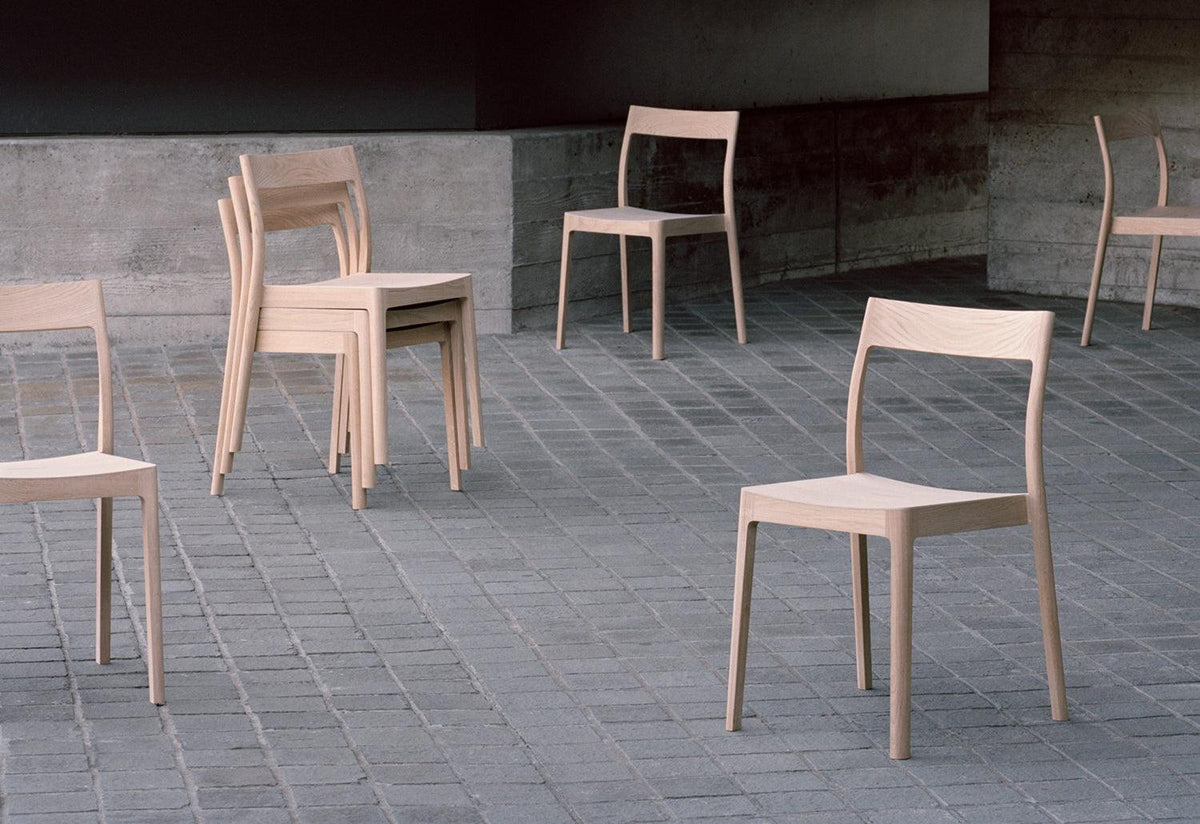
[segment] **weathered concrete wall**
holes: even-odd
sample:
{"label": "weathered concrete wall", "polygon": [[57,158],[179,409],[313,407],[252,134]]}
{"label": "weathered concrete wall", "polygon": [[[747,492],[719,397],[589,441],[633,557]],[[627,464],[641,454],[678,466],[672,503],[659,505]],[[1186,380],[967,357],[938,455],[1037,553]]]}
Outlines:
{"label": "weathered concrete wall", "polygon": [[[352,142],[356,146],[371,206],[375,270],[473,272],[479,328],[486,333],[554,323],[563,210],[614,205],[621,124],[599,126],[478,133],[404,133],[342,136],[234,137],[37,138],[0,140],[0,178],[10,182],[0,208],[0,258],[6,283],[99,276],[104,280],[115,339],[153,343],[224,336],[229,304],[228,271],[216,208],[241,153],[291,151]],[[736,195],[743,273],[747,284],[923,259],[983,252],[985,223],[986,102],[981,95],[867,103],[752,110],[743,115],[736,160]],[[719,212],[722,146],[718,143],[642,140],[637,143],[631,202],[671,209]],[[669,241],[669,300],[729,291],[727,250],[721,234]],[[580,234],[574,244],[573,315],[615,311],[620,302],[616,239]],[[269,282],[314,280],[336,270],[327,230],[309,229],[270,236]],[[633,240],[635,303],[643,306],[649,298],[649,244]]]}
{"label": "weathered concrete wall", "polygon": [[[1200,203],[1200,112],[1195,105],[1200,86],[1200,3],[1097,0],[1084,4],[1062,0],[993,0],[991,15],[988,270],[989,287],[1041,294],[1087,296],[1104,192],[1103,166],[1091,116],[1151,105],[1159,110],[1171,166],[1171,204]],[[1153,144],[1147,140],[1113,144],[1117,210],[1152,206],[1157,192],[1157,172]],[[1110,240],[1100,298],[1142,301],[1151,239],[1114,235]],[[1158,287],[1158,302],[1200,306],[1200,241],[1183,238],[1166,238]]]}
{"label": "weathered concrete wall", "polygon": [[[744,111],[737,146],[735,192],[744,281],[749,284],[932,258],[983,253],[986,227],[986,98],[975,95]],[[616,173],[623,127],[615,126],[514,132],[513,153],[513,302],[516,326],[549,326],[557,304],[562,211],[616,205]],[[634,168],[646,174],[631,174],[631,204],[689,211],[720,211],[721,144],[684,141],[657,142],[647,139],[634,145]],[[573,241],[572,316],[613,312],[619,307],[618,242],[613,237],[579,234]],[[668,241],[668,301],[729,290],[728,258],[722,234],[680,239]],[[634,305],[648,304],[650,283],[648,242],[631,240]]]}
{"label": "weathered concrete wall", "polygon": [[[474,276],[481,331],[508,332],[511,315],[511,142],[506,135],[407,133],[403,134],[305,137],[39,138],[0,140],[0,178],[7,183],[0,204],[0,259],[5,283],[98,277],[105,282],[106,300],[115,339],[163,342],[224,336],[228,317],[230,279],[215,201],[227,194],[226,177],[237,172],[239,154],[301,150],[353,142],[361,164],[372,214],[374,264],[377,270],[470,271]],[[272,235],[268,279],[275,282],[313,280],[336,271],[336,258],[326,230],[309,229]]]}

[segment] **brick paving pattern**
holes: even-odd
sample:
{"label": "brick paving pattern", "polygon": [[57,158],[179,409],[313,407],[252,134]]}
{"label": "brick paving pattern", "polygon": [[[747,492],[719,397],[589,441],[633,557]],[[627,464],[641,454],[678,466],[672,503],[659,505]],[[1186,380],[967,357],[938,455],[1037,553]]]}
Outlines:
{"label": "brick paving pattern", "polygon": [[[575,325],[570,349],[556,353],[548,330],[482,339],[488,448],[477,451],[462,494],[447,490],[435,348],[391,355],[392,459],[363,513],[350,511],[346,474],[332,479],[322,467],[331,393],[328,357],[259,356],[247,435],[222,498],[207,495],[223,352],[218,346],[117,347],[117,452],[160,464],[167,706],[146,703],[139,525],[133,500],[116,503],[117,576],[112,665],[92,662],[93,515],[90,501],[2,507],[0,524],[0,823],[286,822],[311,824],[721,821],[891,824],[1200,821],[1200,311],[1158,308],[1155,332],[1140,333],[1138,306],[1102,303],[1091,349],[1077,347],[1083,301],[987,293],[979,260],[937,263],[762,287],[747,294],[751,344],[736,346],[729,303],[670,306],[665,363],[649,360],[647,313],[628,337],[613,317]],[[855,690],[847,540],[842,535],[765,526],[760,533],[744,731],[723,731],[737,492],[742,485],[841,472],[847,379],[867,294],[970,305],[1053,309],[1059,313],[1047,398],[1046,467],[1072,721],[1050,721],[1028,531],[1013,529],[921,540],[916,551],[913,759],[887,759],[887,548],[871,539],[876,690]],[[1025,374],[1020,365],[896,353],[878,358],[868,378],[867,452],[871,471],[949,486],[1019,489]],[[82,348],[0,349],[0,459],[42,456],[94,437],[94,363]]]}

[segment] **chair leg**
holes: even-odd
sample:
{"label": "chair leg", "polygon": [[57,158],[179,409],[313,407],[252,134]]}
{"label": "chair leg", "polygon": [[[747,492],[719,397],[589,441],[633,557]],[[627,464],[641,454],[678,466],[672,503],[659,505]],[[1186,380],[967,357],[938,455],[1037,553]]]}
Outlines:
{"label": "chair leg", "polygon": [[212,475],[210,494],[219,495],[223,493],[223,485],[230,439],[229,433],[231,410],[235,383],[234,378],[237,360],[237,342],[239,335],[237,312],[231,314],[226,350],[215,448],[212,466]]}
{"label": "chair leg", "polygon": [[111,659],[111,595],[113,498],[102,498],[97,500],[96,608],[96,663],[107,664]]}
{"label": "chair leg", "polygon": [[374,482],[374,466],[373,455],[368,449],[366,434],[369,430],[369,423],[363,421],[363,407],[369,404],[369,398],[364,397],[361,380],[353,380],[356,375],[361,376],[364,371],[360,368],[361,348],[360,335],[348,333],[344,335],[346,390],[348,407],[346,420],[349,431],[348,435],[351,470],[351,505],[354,510],[364,509],[367,504],[366,492],[368,478]]}
{"label": "chair leg", "polygon": [[1151,329],[1151,317],[1154,303],[1163,239],[1163,235],[1155,235],[1153,238],[1142,324],[1143,332]]}
{"label": "chair leg", "polygon": [[1036,501],[1031,497],[1029,504],[1030,511],[1044,648],[1053,719],[1057,721],[1068,721],[1068,714],[1055,583],[1049,526],[1045,500]]}
{"label": "chair leg", "polygon": [[370,413],[373,425],[373,449],[375,466],[388,464],[388,413],[387,378],[386,310],[381,302],[369,313],[369,337],[370,361],[368,368],[370,375],[370,399],[364,398],[364,403],[370,402]]}
{"label": "chair leg", "polygon": [[337,474],[340,470],[340,457],[346,441],[345,435],[346,421],[344,414],[344,409],[346,397],[343,384],[346,378],[345,363],[345,354],[335,355],[335,365],[333,381],[334,394],[332,404],[330,431],[329,453],[327,467],[330,474]]}
{"label": "chair leg", "polygon": [[[374,438],[375,428],[373,412],[374,406],[372,363],[375,342],[371,337],[372,315],[367,312],[360,312],[355,316],[354,327],[355,355],[353,361],[357,367],[358,385],[355,389],[358,401],[357,413],[350,413],[355,416],[357,437],[361,452],[360,483],[364,489],[374,488],[376,477],[375,447]],[[353,448],[355,435],[351,434],[351,444]],[[386,348],[386,332],[383,344]],[[351,394],[352,402],[355,396]]]}
{"label": "chair leg", "polygon": [[740,512],[739,519],[737,552],[735,564],[735,580],[733,600],[730,659],[727,695],[726,729],[733,732],[742,728],[743,698],[748,640],[757,522],[749,520]]}
{"label": "chair leg", "polygon": [[630,291],[628,257],[628,240],[626,235],[619,235],[620,251],[620,260],[623,332],[628,333],[632,332],[630,301]]}
{"label": "chair leg", "polygon": [[747,339],[739,249],[735,227],[731,221],[726,230],[729,250],[733,299],[737,337],[739,344],[745,344]]}
{"label": "chair leg", "polygon": [[1099,236],[1094,262],[1092,277],[1089,289],[1088,299],[1081,338],[1081,346],[1088,346],[1090,342],[1090,337],[1098,294],[1102,270],[1104,262],[1108,236],[1107,226],[1103,227]]}
{"label": "chair leg", "polygon": [[445,337],[440,343],[442,381],[448,456],[447,460],[450,478],[450,488],[454,491],[461,491],[461,477],[459,449],[458,419],[455,398],[453,352],[451,324],[444,324]]}
{"label": "chair leg", "polygon": [[651,237],[652,253],[652,355],[653,359],[660,360],[664,358],[665,295],[665,277],[666,259],[665,238],[660,232]]}
{"label": "chair leg", "polygon": [[891,536],[890,605],[890,735],[889,756],[894,759],[906,759],[910,757],[911,710],[912,611],[913,601],[913,542],[911,536]]}
{"label": "chair leg", "polygon": [[460,310],[457,316],[457,320],[449,325],[446,345],[449,347],[452,366],[452,372],[456,441],[458,452],[458,465],[461,470],[470,470],[470,443],[467,419],[468,400],[465,389],[466,385],[462,315]]}
{"label": "chair leg", "polygon": [[146,615],[149,694],[151,703],[161,705],[165,701],[164,692],[160,551],[159,546],[159,521],[156,472],[151,472],[146,487],[141,494]]}
{"label": "chair leg", "polygon": [[565,348],[567,307],[570,271],[570,246],[572,232],[564,226],[562,240],[560,271],[560,283],[557,327],[556,348],[560,350]]}
{"label": "chair leg", "polygon": [[463,360],[470,404],[470,414],[474,445],[480,448],[485,448],[484,426],[482,412],[481,386],[479,368],[478,346],[473,299],[473,295],[469,292],[462,302],[462,324]]}
{"label": "chair leg", "polygon": [[855,642],[857,673],[857,685],[859,689],[867,690],[872,688],[872,675],[869,596],[867,554],[867,536],[860,534],[850,534]]}

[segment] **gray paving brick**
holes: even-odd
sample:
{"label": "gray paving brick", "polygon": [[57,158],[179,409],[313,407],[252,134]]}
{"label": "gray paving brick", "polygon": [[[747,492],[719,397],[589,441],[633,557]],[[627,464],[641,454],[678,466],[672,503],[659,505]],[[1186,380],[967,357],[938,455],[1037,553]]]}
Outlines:
{"label": "gray paving brick", "polygon": [[[986,293],[978,261],[949,261],[761,287],[748,294],[751,344],[739,347],[728,337],[727,304],[678,301],[668,307],[669,361],[646,358],[644,332],[624,336],[608,317],[577,325],[571,348],[558,353],[543,330],[485,339],[481,351],[489,447],[474,451],[463,494],[446,489],[437,356],[429,346],[390,354],[391,456],[364,512],[349,510],[344,474],[331,479],[322,466],[332,374],[328,358],[277,355],[256,360],[248,429],[223,498],[206,494],[223,351],[208,345],[116,349],[118,451],[160,462],[168,705],[149,707],[134,614],[141,614],[137,511],[117,506],[113,665],[92,664],[92,504],[52,502],[1,520],[0,580],[10,600],[0,605],[0,805],[8,822],[341,822],[590,822],[707,821],[902,824],[1191,820],[1200,774],[1200,617],[1196,537],[1200,519],[1200,312],[1167,312],[1152,333],[1137,332],[1137,306],[1113,305],[1104,341],[1084,350],[1074,345],[1082,302]],[[723,721],[737,492],[743,484],[842,472],[846,381],[867,294],[983,306],[1050,308],[1059,314],[1046,411],[1046,464],[1072,723],[1049,722],[1029,536],[1016,529],[931,539],[917,546],[913,760],[887,759],[887,555],[873,539],[870,552],[876,691],[855,689],[845,537],[773,527],[761,530],[744,731],[726,734]],[[988,488],[1021,484],[1020,422],[1025,374],[1013,365],[880,353],[868,389],[868,463],[914,480]],[[0,444],[45,451],[95,427],[71,392],[95,371],[72,349],[0,350]]]}

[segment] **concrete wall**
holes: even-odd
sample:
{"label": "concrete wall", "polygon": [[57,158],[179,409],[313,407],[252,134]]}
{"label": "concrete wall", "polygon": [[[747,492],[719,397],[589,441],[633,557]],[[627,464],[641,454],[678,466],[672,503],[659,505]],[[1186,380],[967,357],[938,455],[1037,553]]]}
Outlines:
{"label": "concrete wall", "polygon": [[[614,204],[622,124],[480,133],[407,133],[316,137],[207,137],[35,138],[0,140],[0,178],[11,182],[0,206],[0,254],[5,282],[101,277],[116,340],[160,342],[223,337],[229,306],[228,272],[216,207],[241,153],[291,151],[352,142],[356,146],[371,206],[376,271],[468,271],[474,274],[479,327],[485,333],[552,324],[557,297],[562,211]],[[743,116],[737,151],[735,189],[744,276],[748,284],[921,259],[983,252],[985,221],[986,100],[980,96],[751,110]],[[720,210],[721,144],[699,141],[644,141],[635,145],[632,203],[694,211]],[[669,300],[729,291],[727,248],[719,235],[669,242]],[[579,236],[574,248],[573,315],[613,311],[619,307],[617,241],[601,236]],[[268,282],[315,280],[337,268],[327,231],[312,228],[271,236]],[[634,242],[635,302],[645,304],[649,293],[648,246]]]}
{"label": "concrete wall", "polygon": [[[1171,166],[1172,204],[1200,203],[1200,111],[1195,106],[1200,86],[1200,5],[1192,2],[1137,2],[1133,0],[1094,0],[1085,4],[1061,0],[993,0],[991,14],[988,278],[991,288],[1085,297],[1090,276],[1104,192],[1103,171],[1092,115],[1151,105],[1159,110]],[[1152,206],[1158,189],[1154,147],[1148,140],[1114,144],[1117,210]],[[1150,238],[1114,236],[1110,242],[1101,294],[1102,299],[1143,300]],[[1200,306],[1200,241],[1169,237],[1165,242],[1158,289],[1158,302]]]}
{"label": "concrete wall", "polygon": [[486,35],[479,40],[478,124],[486,129],[623,119],[630,103],[691,108],[763,108],[789,105],[982,92],[987,86],[988,0],[824,0],[815,3],[786,0],[610,0],[600,3],[493,3],[482,5]]}
{"label": "concrete wall", "polygon": [[[986,224],[986,98],[971,96],[752,110],[743,113],[735,162],[735,192],[744,279],[747,285],[916,260],[984,252]],[[516,326],[550,326],[557,303],[562,211],[616,205],[616,172],[623,127],[516,131],[513,144],[513,302]],[[633,146],[630,203],[647,207],[688,211],[720,211],[721,144],[685,141],[655,142],[646,138]],[[619,309],[619,262],[616,238],[578,234],[573,241],[572,316],[613,312]],[[668,300],[729,291],[728,259],[723,235],[668,241]],[[648,305],[650,283],[648,242],[631,239],[635,305]]]}
{"label": "concrete wall", "polygon": [[[0,264],[5,283],[102,277],[115,340],[166,342],[224,336],[228,317],[229,274],[215,201],[227,194],[226,177],[237,172],[239,153],[301,150],[353,142],[358,154],[371,207],[375,269],[473,272],[481,331],[508,331],[511,314],[511,143],[507,137],[464,133],[412,133],[401,135],[363,135],[322,137],[42,138],[0,140],[0,179],[6,181],[5,197],[0,198]],[[271,236],[268,282],[315,280],[336,271],[336,259],[327,230],[305,229]]]}

